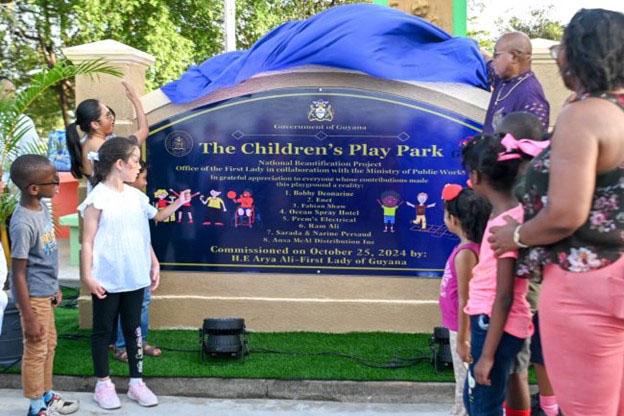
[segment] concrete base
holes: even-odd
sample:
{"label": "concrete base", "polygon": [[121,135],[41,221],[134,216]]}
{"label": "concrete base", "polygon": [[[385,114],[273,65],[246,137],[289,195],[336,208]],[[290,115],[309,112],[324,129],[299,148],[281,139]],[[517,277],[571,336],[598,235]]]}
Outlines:
{"label": "concrete base", "polygon": [[[161,287],[154,293],[150,314],[150,327],[155,328],[199,328],[205,317],[243,317],[249,330],[262,332],[285,331],[344,332],[367,331],[412,332],[429,333],[439,322],[438,299],[440,279],[420,279],[383,277],[343,276],[322,276],[220,273],[176,272],[162,272]],[[91,326],[91,298],[84,293],[80,300],[80,327],[86,328]]]}

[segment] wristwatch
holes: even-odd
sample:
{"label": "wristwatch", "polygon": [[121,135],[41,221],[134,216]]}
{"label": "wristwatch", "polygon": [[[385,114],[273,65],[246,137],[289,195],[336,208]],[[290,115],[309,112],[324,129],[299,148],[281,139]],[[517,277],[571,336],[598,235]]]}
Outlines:
{"label": "wristwatch", "polygon": [[520,229],[522,225],[518,225],[514,230],[513,235],[513,241],[516,246],[520,248],[526,248],[530,246],[526,244],[525,244],[520,241]]}

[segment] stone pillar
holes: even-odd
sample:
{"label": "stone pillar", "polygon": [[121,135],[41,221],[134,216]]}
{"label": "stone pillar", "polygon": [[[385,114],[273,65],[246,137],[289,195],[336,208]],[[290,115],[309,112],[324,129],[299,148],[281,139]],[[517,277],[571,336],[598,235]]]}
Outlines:
{"label": "stone pillar", "polygon": [[550,104],[550,127],[553,128],[563,103],[567,97],[572,93],[565,88],[556,63],[550,55],[549,47],[560,42],[543,39],[532,39],[533,54],[532,61],[532,69],[543,86],[546,97]]}
{"label": "stone pillar", "polygon": [[75,96],[77,104],[88,98],[94,98],[100,100],[114,110],[116,114],[116,123],[115,132],[119,135],[128,135],[136,130],[134,110],[126,95],[120,80],[124,79],[134,87],[140,97],[145,94],[145,72],[155,61],[154,57],[146,53],[116,41],[109,39],[63,49],[64,55],[76,65],[88,60],[101,59],[107,63],[119,69],[123,78],[117,78],[107,74],[91,75],[81,75],[76,78]]}

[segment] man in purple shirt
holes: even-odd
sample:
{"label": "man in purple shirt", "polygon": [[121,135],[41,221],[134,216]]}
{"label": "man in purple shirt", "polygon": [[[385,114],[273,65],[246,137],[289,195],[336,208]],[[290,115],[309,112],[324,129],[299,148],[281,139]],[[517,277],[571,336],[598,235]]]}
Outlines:
{"label": "man in purple shirt", "polygon": [[512,32],[503,35],[496,43],[493,56],[487,65],[492,93],[483,128],[483,133],[492,134],[504,116],[510,113],[520,111],[533,113],[540,119],[544,131],[548,131],[549,119],[549,104],[545,97],[542,87],[535,75],[531,70],[531,59],[532,49],[530,40],[527,35],[519,32]]}

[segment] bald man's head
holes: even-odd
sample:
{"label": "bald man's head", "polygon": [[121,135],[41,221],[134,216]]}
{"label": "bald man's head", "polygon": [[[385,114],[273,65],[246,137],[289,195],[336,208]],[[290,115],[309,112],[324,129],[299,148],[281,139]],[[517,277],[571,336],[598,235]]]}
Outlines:
{"label": "bald man's head", "polygon": [[526,34],[519,32],[512,32],[502,35],[496,43],[494,53],[495,65],[494,67],[497,74],[505,79],[514,77],[524,73],[531,69],[531,60],[532,48],[530,40]]}
{"label": "bald man's head", "polygon": [[530,57],[532,53],[532,47],[530,39],[527,35],[521,32],[511,32],[505,34],[501,36],[497,42],[497,47],[500,43],[501,46],[506,45],[504,46],[510,50],[513,50]]}

